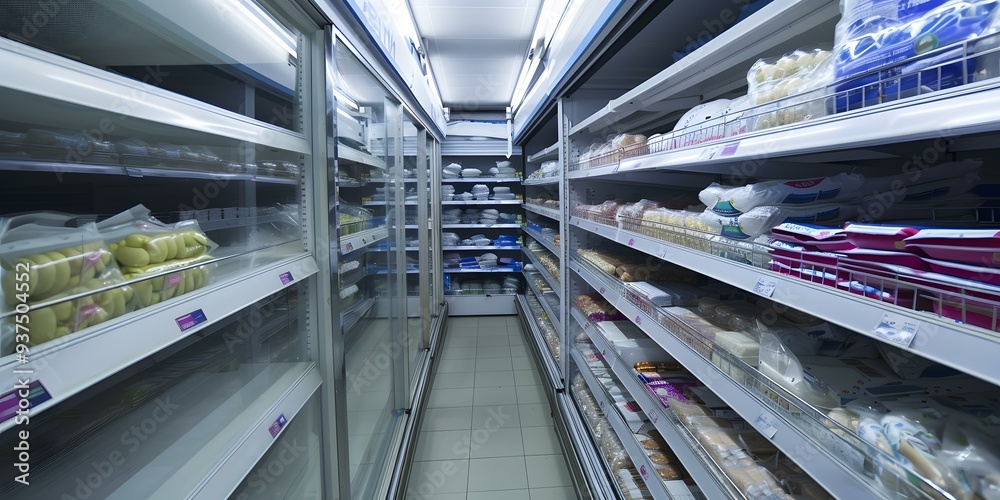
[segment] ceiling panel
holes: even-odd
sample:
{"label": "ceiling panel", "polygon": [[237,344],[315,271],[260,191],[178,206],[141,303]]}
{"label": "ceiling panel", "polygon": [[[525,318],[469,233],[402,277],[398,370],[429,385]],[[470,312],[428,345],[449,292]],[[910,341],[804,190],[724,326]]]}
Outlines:
{"label": "ceiling panel", "polygon": [[428,58],[434,70],[445,106],[451,107],[474,108],[478,106],[500,108],[508,106],[520,70],[531,42],[531,37],[541,0],[410,0],[411,9]]}

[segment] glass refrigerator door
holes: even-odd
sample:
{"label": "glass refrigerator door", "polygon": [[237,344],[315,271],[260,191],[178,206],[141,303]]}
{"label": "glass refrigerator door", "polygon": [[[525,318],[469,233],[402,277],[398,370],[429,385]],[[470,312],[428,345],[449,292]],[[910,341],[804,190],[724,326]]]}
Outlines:
{"label": "glass refrigerator door", "polygon": [[331,223],[335,226],[332,257],[339,271],[335,288],[341,291],[331,310],[339,322],[344,348],[344,406],[346,410],[346,428],[337,433],[349,443],[340,455],[348,464],[350,498],[373,499],[382,474],[396,457],[389,451],[401,422],[399,378],[406,372],[397,368],[402,354],[397,341],[402,309],[399,278],[403,221],[397,219],[397,202],[401,202],[402,178],[398,170],[399,105],[388,98],[388,93],[354,52],[328,30],[335,73],[328,80],[332,104],[329,108],[329,171]]}
{"label": "glass refrigerator door", "polygon": [[425,132],[404,112],[403,119],[403,157],[406,180],[406,191],[404,207],[410,229],[406,231],[407,286],[406,311],[407,322],[406,337],[403,344],[406,348],[408,362],[406,382],[411,387],[420,367],[426,344],[424,333],[426,330],[421,312],[421,298],[427,292],[430,268],[427,251],[429,190],[429,184],[423,152]]}
{"label": "glass refrigerator door", "polygon": [[[304,14],[284,5],[280,11],[250,0],[221,1],[81,0],[40,5],[5,1],[0,26],[0,172],[0,284],[0,462],[25,464],[23,483],[10,474],[0,480],[0,497],[6,500],[78,498],[157,499],[230,497],[293,428],[307,431],[297,443],[304,449],[261,494],[251,489],[249,498],[294,498],[295,492],[323,490],[322,461],[315,400],[322,382],[317,365],[317,265],[303,228],[311,226],[313,214],[303,206],[311,187],[311,97],[297,92],[316,70],[309,63],[322,49],[311,44],[313,27]],[[37,19],[41,7],[60,11],[25,33],[22,19]],[[22,381],[31,390],[10,392]]]}

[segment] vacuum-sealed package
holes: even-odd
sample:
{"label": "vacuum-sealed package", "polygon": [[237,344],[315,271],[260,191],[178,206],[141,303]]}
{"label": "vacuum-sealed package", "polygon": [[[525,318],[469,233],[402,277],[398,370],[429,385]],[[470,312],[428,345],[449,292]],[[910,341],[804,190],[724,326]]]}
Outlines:
{"label": "vacuum-sealed package", "polygon": [[863,87],[862,91],[839,97],[837,101],[838,111],[965,84],[966,72],[976,72],[985,61],[974,60],[963,62],[964,51],[963,42],[968,42],[997,32],[1000,11],[997,0],[933,0],[922,2],[894,0],[841,0],[841,18],[836,27],[833,71],[837,92]]}
{"label": "vacuum-sealed package", "polygon": [[[830,111],[824,98],[826,87],[832,82],[832,74],[829,51],[821,48],[795,50],[780,57],[759,60],[748,70],[748,96],[752,106],[759,106],[752,111],[754,120],[753,127],[756,131],[798,122],[825,115]],[[774,102],[773,106],[759,107]]]}
{"label": "vacuum-sealed package", "polygon": [[851,206],[838,204],[822,204],[824,205],[790,206],[760,206],[741,214],[735,215],[721,215],[709,209],[702,214],[701,218],[711,233],[737,239],[752,239],[769,233],[773,227],[784,222],[804,223],[809,224],[817,223],[826,224],[841,222],[851,217]]}
{"label": "vacuum-sealed package", "polygon": [[713,183],[699,193],[700,201],[715,212],[724,215],[733,215],[746,212],[756,207],[772,205],[802,205],[814,203],[829,203],[849,199],[856,196],[856,190],[864,184],[864,177],[859,174],[842,173],[833,176],[809,179],[764,181],[743,186],[729,186]]}

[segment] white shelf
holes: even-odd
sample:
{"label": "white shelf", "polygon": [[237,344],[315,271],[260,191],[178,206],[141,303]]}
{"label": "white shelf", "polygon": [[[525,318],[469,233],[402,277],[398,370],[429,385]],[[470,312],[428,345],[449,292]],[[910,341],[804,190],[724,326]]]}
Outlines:
{"label": "white shelf", "polygon": [[[519,224],[443,224],[441,229],[518,229],[523,227]],[[407,230],[411,228],[411,226],[406,226]],[[412,226],[412,228],[417,228],[417,226]]]}
{"label": "white shelf", "polygon": [[443,201],[442,206],[455,206],[478,205],[521,205],[524,201],[519,199],[515,199],[513,200],[481,200],[459,201]]}
{"label": "white shelf", "polygon": [[511,315],[516,314],[515,301],[515,296],[508,294],[493,294],[489,295],[446,295],[445,297],[448,304],[450,316],[474,316],[497,315]]}
{"label": "white shelf", "polygon": [[164,125],[173,129],[170,133],[177,135],[177,131],[194,132],[191,136],[208,140],[203,134],[235,140],[302,154],[310,154],[309,143],[303,135],[221,109],[175,93],[7,39],[0,39],[0,67],[5,69],[5,76],[0,85],[0,102],[4,103],[5,119],[30,123],[42,117],[58,117],[60,127],[82,130],[92,128],[96,122],[105,118],[118,133],[142,135],[155,131],[164,134]]}
{"label": "white shelf", "polygon": [[618,167],[618,163],[613,163],[594,168],[573,170],[568,170],[565,174],[566,178],[571,180],[576,179],[607,176],[616,173]]}
{"label": "white shelf", "polygon": [[469,183],[481,183],[485,184],[494,183],[517,183],[523,180],[519,177],[490,177],[485,176],[481,177],[459,178],[442,178],[442,184]]}
{"label": "white shelf", "polygon": [[[38,471],[44,479],[32,483],[30,498],[55,498],[78,487],[76,481],[83,469],[92,467],[90,457],[107,457],[127,451],[129,467],[112,468],[93,491],[102,498],[125,500],[138,498],[171,499],[180,497],[202,499],[224,498],[241,483],[275,441],[268,428],[283,415],[289,424],[320,385],[321,377],[314,363],[243,364],[233,371],[197,371],[155,399],[133,409],[127,414],[93,434],[78,448],[84,453],[67,453]],[[151,416],[156,418],[155,432],[135,434],[137,428],[150,426]],[[138,437],[124,437],[130,430]]]}
{"label": "white shelf", "polygon": [[0,171],[71,173],[106,175],[121,175],[138,178],[143,177],[214,180],[259,182],[270,184],[299,185],[300,181],[296,178],[237,173],[206,171],[178,168],[153,167],[73,163],[26,159],[2,159],[0,163]]}
{"label": "white shelf", "polygon": [[[613,400],[609,398],[603,386],[598,381],[575,345],[570,348],[574,360],[583,378],[609,423],[623,445],[628,455],[635,466],[653,498],[657,500],[692,500],[696,498],[682,481],[663,481],[655,471],[656,470],[618,411],[617,406]],[[706,498],[725,498],[725,497],[710,497]]]}
{"label": "white shelf", "polygon": [[[528,256],[530,263],[536,267],[537,271],[549,285],[551,289],[555,292],[557,296],[562,297],[562,290],[561,281],[556,279],[548,270],[543,267],[533,252],[526,247],[524,247],[524,254]],[[523,271],[529,273],[533,271]]]}
{"label": "white shelf", "polygon": [[[29,368],[35,370],[30,376],[31,380],[40,382],[52,398],[32,408],[32,416],[44,411],[153,353],[181,339],[197,333],[250,305],[287,287],[300,282],[316,273],[318,269],[312,257],[304,254],[231,276],[223,282],[194,291],[156,306],[142,309],[72,335],[37,346],[31,351],[28,365],[18,365],[13,356],[9,356],[0,367],[0,382],[6,387],[15,387],[18,379],[26,376],[12,373],[15,368]],[[203,313],[205,321],[182,331],[178,322],[181,318],[198,312]],[[0,423],[0,433],[14,426],[14,419]],[[283,284],[281,276],[289,272],[293,280]]]}
{"label": "white shelf", "polygon": [[[524,295],[517,295],[516,300],[518,312],[529,327],[525,331],[527,343],[531,346],[536,358],[541,366],[550,387],[557,391],[564,387],[562,374],[558,364],[554,358],[548,344],[545,340]],[[539,303],[543,300],[539,298]]]}
{"label": "white shelf", "polygon": [[550,323],[554,326],[557,332],[563,332],[560,321],[561,315],[557,315],[555,311],[544,297],[548,295],[537,287],[529,277],[529,273],[525,273],[525,281],[527,281],[527,285],[535,296],[545,313],[548,315]]}
{"label": "white shelf", "polygon": [[[808,474],[837,498],[886,498],[882,493],[853,471],[847,469],[847,459],[832,455],[805,430],[789,422],[785,415],[767,406],[734,379],[612,289],[610,284],[572,259],[569,267],[644,332],[691,373],[698,374],[698,378],[746,421],[753,423],[761,417],[772,424],[776,431],[770,439],[776,447],[794,461]],[[848,455],[861,453],[854,449],[845,451]]]}
{"label": "white shelf", "polygon": [[531,155],[526,158],[526,163],[540,163],[551,160],[557,160],[559,151],[559,143],[556,143],[536,153]]}
{"label": "white shelf", "polygon": [[339,248],[342,256],[362,248],[365,248],[384,239],[388,238],[388,228],[384,227],[380,227],[352,234],[341,238]]}
{"label": "white shelf", "polygon": [[793,277],[753,267],[640,234],[576,217],[571,217],[570,224],[642,252],[671,262],[753,293],[759,281],[776,283],[773,294],[768,298],[881,341],[872,331],[887,313],[917,323],[920,327],[910,347],[896,346],[995,384],[1000,384],[1000,373],[996,368],[996,360],[1000,354],[1000,335],[981,328],[956,322],[929,312],[915,311]]}
{"label": "white shelf", "polygon": [[558,247],[551,241],[543,237],[540,232],[534,230],[524,226],[523,228],[524,232],[540,243],[542,245],[551,252],[558,257],[560,254]]}
{"label": "white shelf", "polygon": [[608,105],[571,128],[570,136],[583,132],[597,132],[615,124],[621,124],[635,113],[651,108],[670,99],[679,99],[676,110],[686,110],[696,105],[683,98],[692,95],[700,95],[699,86],[717,79],[727,71],[745,74],[754,61],[763,56],[773,55],[774,49],[791,40],[839,17],[838,3],[809,0],[776,0],[769,4],[691,53],[625,94],[609,102]]}
{"label": "white shelf", "polygon": [[343,335],[348,335],[366,314],[370,311],[377,301],[377,299],[372,297],[361,301],[349,309],[341,312],[341,329]]}
{"label": "white shelf", "polygon": [[450,246],[442,247],[443,251],[467,251],[486,250],[509,251],[519,251],[522,247],[518,245],[516,246]]}
{"label": "white shelf", "polygon": [[552,177],[547,177],[531,179],[527,179],[522,181],[522,185],[527,186],[533,186],[552,185],[559,184],[560,180],[558,176],[550,176]]}
{"label": "white shelf", "polygon": [[[387,178],[383,177],[381,178],[370,178],[366,184],[376,184],[397,183],[396,178]],[[402,183],[417,183],[419,179],[415,178],[404,178]]]}
{"label": "white shelf", "polygon": [[617,499],[615,491],[618,487],[613,485],[604,469],[604,460],[599,456],[600,452],[590,436],[585,418],[580,412],[570,395],[563,393],[556,393],[556,399],[557,409],[552,410],[560,412],[566,424],[572,446],[584,472],[584,476],[595,498],[604,499]]}
{"label": "white shelf", "polygon": [[557,209],[553,209],[537,205],[524,203],[522,206],[527,211],[541,215],[556,221],[561,221],[561,212]]}
{"label": "white shelf", "polygon": [[443,272],[447,274],[481,273],[509,273],[520,272],[520,269],[516,270],[512,267],[500,267],[481,269],[471,269],[449,268],[445,268]]}
{"label": "white shelf", "polygon": [[691,476],[705,496],[710,499],[719,498],[743,498],[743,496],[696,441],[692,438],[685,438],[691,435],[675,417],[671,411],[665,408],[638,379],[632,367],[621,359],[611,344],[607,341],[603,331],[597,324],[590,321],[575,306],[569,312],[591,340],[621,384],[626,388]]}
{"label": "white shelf", "polygon": [[386,170],[387,166],[385,161],[369,153],[363,152],[349,147],[339,142],[336,147],[338,161],[353,164],[360,164],[369,166],[381,170]]}

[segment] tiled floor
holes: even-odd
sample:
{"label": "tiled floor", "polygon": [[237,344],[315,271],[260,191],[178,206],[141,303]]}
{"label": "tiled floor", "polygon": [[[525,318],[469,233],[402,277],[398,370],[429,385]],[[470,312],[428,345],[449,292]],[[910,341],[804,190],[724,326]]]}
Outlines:
{"label": "tiled floor", "polygon": [[575,500],[577,496],[552,421],[539,370],[527,349],[518,319],[514,316],[450,318],[430,388],[429,398],[416,448],[406,499],[465,500]]}

